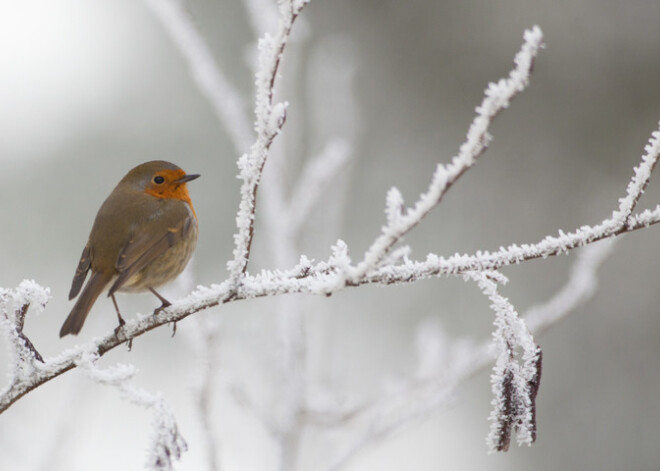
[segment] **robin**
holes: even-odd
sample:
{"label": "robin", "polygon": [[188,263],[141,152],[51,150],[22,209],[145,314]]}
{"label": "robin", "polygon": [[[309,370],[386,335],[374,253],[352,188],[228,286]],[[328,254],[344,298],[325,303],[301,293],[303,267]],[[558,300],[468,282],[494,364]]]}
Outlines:
{"label": "robin", "polygon": [[115,297],[116,291],[131,292],[151,291],[163,304],[153,312],[156,314],[171,304],[154,289],[176,278],[184,269],[190,259],[196,245],[198,234],[198,222],[186,185],[201,175],[195,174],[188,175],[176,165],[165,161],[150,161],[133,168],[118,184],[99,209],[86,245],[83,251],[72,282],[69,299],[75,298],[79,293],[89,271],[91,275],[60,331],[60,337],[79,333],[92,306],[100,294],[109,285],[108,296],[112,298],[117,314],[120,328],[125,323],[120,313]]}

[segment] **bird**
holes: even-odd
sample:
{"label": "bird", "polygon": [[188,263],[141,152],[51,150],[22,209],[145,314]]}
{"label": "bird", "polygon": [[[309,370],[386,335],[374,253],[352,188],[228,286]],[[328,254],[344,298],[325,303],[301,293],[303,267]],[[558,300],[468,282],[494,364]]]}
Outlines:
{"label": "bird", "polygon": [[[74,275],[68,299],[78,298],[60,330],[60,337],[70,334],[78,335],[92,307],[99,296],[106,288],[115,308],[119,323],[115,332],[125,324],[120,312],[115,296],[116,292],[152,292],[161,302],[154,315],[172,304],[154,289],[174,279],[186,268],[195,248],[198,236],[198,221],[186,184],[198,178],[200,174],[188,174],[175,164],[160,159],[140,164],[128,172],[120,181],[101,206],[97,214]],[[82,286],[90,272],[90,276],[81,293]]]}

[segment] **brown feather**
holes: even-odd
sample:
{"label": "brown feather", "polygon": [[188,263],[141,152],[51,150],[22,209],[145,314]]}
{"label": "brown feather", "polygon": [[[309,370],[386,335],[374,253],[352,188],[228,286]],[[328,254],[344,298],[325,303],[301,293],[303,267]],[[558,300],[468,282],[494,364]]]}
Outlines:
{"label": "brown feather", "polygon": [[65,321],[60,331],[60,337],[70,334],[78,334],[80,331],[92,306],[105,287],[110,281],[112,276],[98,272],[93,272],[92,275],[82,291],[71,312]]}
{"label": "brown feather", "polygon": [[166,232],[155,239],[153,235],[147,233],[143,233],[132,238],[129,241],[121,250],[117,261],[116,268],[119,275],[108,292],[109,297],[119,290],[135,275],[139,273],[152,262],[165,253],[169,249],[185,238],[188,234],[193,223],[190,215],[174,227],[168,228]]}
{"label": "brown feather", "polygon": [[69,295],[69,300],[75,298],[78,294],[87,276],[87,272],[89,271],[91,262],[91,257],[89,244],[87,244],[83,250],[80,260],[73,279],[72,284]]}

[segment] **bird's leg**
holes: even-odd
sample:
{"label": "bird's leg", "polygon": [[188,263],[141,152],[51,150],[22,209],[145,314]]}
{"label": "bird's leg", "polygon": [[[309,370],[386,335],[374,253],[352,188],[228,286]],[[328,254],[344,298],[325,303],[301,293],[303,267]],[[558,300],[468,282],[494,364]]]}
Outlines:
{"label": "bird's leg", "polygon": [[116,299],[113,293],[111,296],[117,314],[119,325],[115,328],[115,332],[116,334],[118,330],[125,325],[125,322],[120,313]]}
{"label": "bird's leg", "polygon": [[162,303],[160,307],[156,308],[153,313],[153,315],[157,315],[161,311],[166,308],[172,305],[171,304],[171,303],[161,295],[154,289],[150,287],[149,288],[149,289],[161,302]]}
{"label": "bird's leg", "polygon": [[120,313],[116,299],[113,293],[111,296],[114,306],[116,310],[117,315],[119,324],[120,327],[126,324]]}

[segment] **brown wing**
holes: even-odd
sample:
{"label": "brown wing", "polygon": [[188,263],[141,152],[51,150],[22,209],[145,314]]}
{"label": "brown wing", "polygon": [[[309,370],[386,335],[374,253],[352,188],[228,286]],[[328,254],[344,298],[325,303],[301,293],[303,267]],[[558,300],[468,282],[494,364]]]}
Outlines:
{"label": "brown wing", "polygon": [[144,231],[133,236],[120,252],[116,264],[116,269],[119,274],[108,293],[109,297],[118,290],[132,277],[138,273],[150,263],[164,253],[171,247],[187,236],[193,224],[192,217],[188,216],[175,226],[168,228],[166,232],[158,237],[148,234]]}
{"label": "brown wing", "polygon": [[71,289],[69,295],[69,300],[70,300],[76,297],[80,291],[83,284],[87,276],[87,274],[90,268],[91,258],[91,252],[90,247],[88,243],[83,250],[80,260],[73,279]]}

